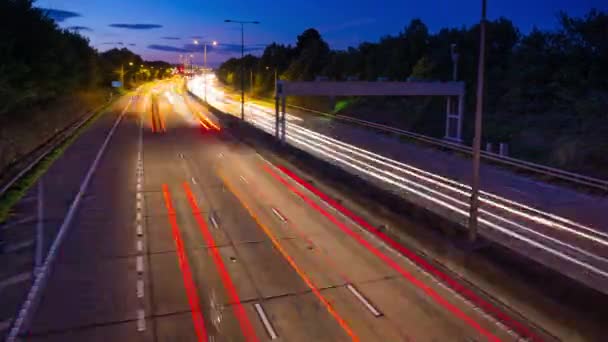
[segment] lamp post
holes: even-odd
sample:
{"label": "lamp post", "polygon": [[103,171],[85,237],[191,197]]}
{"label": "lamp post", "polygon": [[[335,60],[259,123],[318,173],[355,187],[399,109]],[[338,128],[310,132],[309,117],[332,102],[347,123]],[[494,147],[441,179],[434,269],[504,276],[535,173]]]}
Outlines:
{"label": "lamp post", "polygon": [[[204,44],[203,42],[204,50],[204,66],[203,64],[204,71],[203,76],[204,74],[204,99],[206,103],[207,101],[207,47],[208,43],[206,41]],[[217,46],[218,42],[216,41],[212,41],[211,44],[213,46]],[[194,45],[199,45],[199,41],[198,40],[194,40]]]}
{"label": "lamp post", "polygon": [[473,175],[468,227],[469,229],[469,241],[474,242],[477,238],[479,197],[478,199],[480,178],[480,154],[482,127],[483,93],[484,87],[485,49],[486,9],[486,0],[482,0],[482,9],[480,25],[480,44],[478,68],[477,90],[476,99],[476,108],[473,147]]}
{"label": "lamp post", "polygon": [[245,21],[226,19],[225,22],[228,23],[237,23],[241,25],[241,119],[244,120],[244,89],[245,85],[244,72],[244,27],[245,24],[260,24],[260,21]]}

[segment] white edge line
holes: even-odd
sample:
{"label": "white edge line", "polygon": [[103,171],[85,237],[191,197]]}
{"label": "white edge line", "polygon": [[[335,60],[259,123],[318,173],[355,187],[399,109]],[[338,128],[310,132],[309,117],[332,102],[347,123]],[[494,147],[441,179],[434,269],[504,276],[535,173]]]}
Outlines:
{"label": "white edge line", "polygon": [[111,138],[132,102],[132,98],[130,98],[128,103],[116,120],[114,124],[108,133],[86,175],[73,201],[70,206],[57,235],[40,270],[36,275],[34,282],[28,293],[27,298],[19,311],[18,315],[12,328],[7,337],[7,342],[15,342],[20,332],[23,330],[32,311],[32,307],[36,306],[34,302],[38,300],[38,295],[45,284],[51,265],[54,260],[58,250],[78,208],[81,200],[100,161]]}
{"label": "white edge line", "polygon": [[264,310],[261,305],[262,304],[256,303],[255,302],[254,307],[260,318],[271,340],[278,338],[278,336],[275,331],[270,322]]}
{"label": "white edge line", "polygon": [[345,285],[347,286],[347,287],[350,291],[375,317],[379,317],[383,315],[380,311],[373,306],[354,286],[350,284]]}

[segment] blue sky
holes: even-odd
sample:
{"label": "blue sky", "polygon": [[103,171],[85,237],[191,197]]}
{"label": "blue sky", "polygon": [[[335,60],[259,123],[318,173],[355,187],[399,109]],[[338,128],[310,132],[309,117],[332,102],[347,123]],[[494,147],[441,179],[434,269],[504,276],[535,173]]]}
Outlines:
{"label": "blue sky", "polygon": [[[250,0],[246,1],[226,0],[115,0],[95,1],[73,0],[37,0],[35,6],[65,11],[59,24],[63,27],[80,27],[82,34],[90,38],[91,44],[101,51],[116,47],[126,47],[148,59],[160,59],[177,63],[180,52],[197,37],[204,41],[218,40],[221,46],[208,53],[209,64],[216,65],[240,51],[240,30],[237,25],[224,23],[224,19],[258,20],[262,24],[246,27],[245,36],[246,43],[252,51],[274,41],[281,43],[293,43],[299,33],[310,27],[317,28],[333,48],[343,48],[357,45],[363,41],[376,41],[383,35],[398,33],[413,18],[421,18],[433,32],[443,27],[469,26],[479,20],[480,1],[420,0],[415,1],[401,0],[323,0],[292,1]],[[574,16],[581,16],[592,8],[608,10],[608,0],[488,0],[488,17],[492,19],[502,16],[509,18],[525,33],[534,26],[547,29],[555,28],[557,12],[563,10]],[[202,62],[202,54],[195,54],[195,61]]]}

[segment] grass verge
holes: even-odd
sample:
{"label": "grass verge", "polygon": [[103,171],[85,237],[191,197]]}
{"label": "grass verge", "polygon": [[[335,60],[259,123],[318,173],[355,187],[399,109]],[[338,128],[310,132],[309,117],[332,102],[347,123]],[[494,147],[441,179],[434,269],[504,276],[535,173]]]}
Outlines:
{"label": "grass verge", "polygon": [[71,144],[115,102],[118,98],[101,107],[80,127],[39,161],[31,170],[26,173],[11,186],[0,198],[0,224],[3,224],[10,216],[11,209],[25,194],[35,183],[65,151]]}

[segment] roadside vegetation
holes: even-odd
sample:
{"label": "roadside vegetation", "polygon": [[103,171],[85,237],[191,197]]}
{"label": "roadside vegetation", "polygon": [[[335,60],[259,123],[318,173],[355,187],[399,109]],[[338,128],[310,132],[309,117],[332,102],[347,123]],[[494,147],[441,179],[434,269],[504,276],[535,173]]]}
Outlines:
{"label": "roadside vegetation", "polygon": [[[575,171],[608,178],[608,35],[608,14],[594,9],[582,17],[571,17],[564,13],[557,15],[555,28],[550,30],[533,29],[523,34],[509,19],[501,18],[488,22],[486,65],[486,96],[484,100],[484,142],[509,142],[512,156]],[[308,29],[298,36],[295,46],[274,43],[267,46],[259,57],[250,55],[244,57],[246,90],[261,96],[269,96],[273,93],[275,69],[280,78],[286,80],[314,80],[320,76],[330,80],[358,80],[375,81],[379,79],[397,81],[435,80],[448,81],[452,79],[451,45],[455,44],[459,54],[457,78],[465,82],[467,89],[464,131],[465,142],[471,143],[480,27],[443,28],[432,34],[422,20],[414,19],[399,34],[382,37],[378,42],[368,42],[343,50],[332,50],[316,29]],[[336,99],[302,98],[291,102],[321,110],[332,111],[436,137],[444,137],[445,101],[438,98],[340,98]],[[240,59],[233,58],[222,64],[218,71],[219,78],[228,85],[240,88]]]}
{"label": "roadside vegetation", "polygon": [[0,85],[0,179],[6,169],[20,160],[67,126],[108,101],[112,92],[116,95],[121,91],[111,89],[111,82],[123,79],[127,89],[142,82],[168,75],[171,65],[164,62],[146,62],[139,56],[126,49],[114,49],[100,53],[90,46],[88,40],[76,32],[62,29],[42,10],[34,7],[32,0],[0,0]]}

